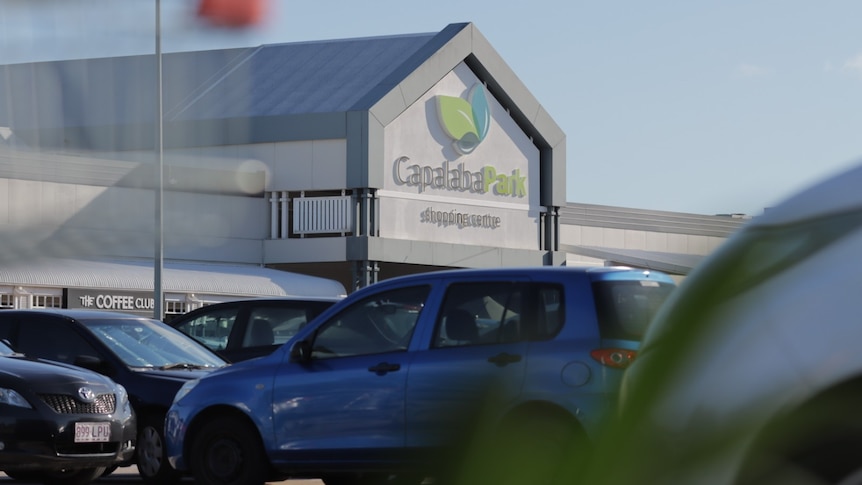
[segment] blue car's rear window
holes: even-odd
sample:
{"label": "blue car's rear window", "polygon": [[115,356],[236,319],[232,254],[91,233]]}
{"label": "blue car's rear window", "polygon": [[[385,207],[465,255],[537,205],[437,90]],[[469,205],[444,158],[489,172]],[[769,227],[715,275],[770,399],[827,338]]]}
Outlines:
{"label": "blue car's rear window", "polygon": [[649,280],[614,280],[593,282],[593,287],[601,336],[605,338],[640,341],[644,334],[650,322],[660,307],[675,288],[675,285]]}

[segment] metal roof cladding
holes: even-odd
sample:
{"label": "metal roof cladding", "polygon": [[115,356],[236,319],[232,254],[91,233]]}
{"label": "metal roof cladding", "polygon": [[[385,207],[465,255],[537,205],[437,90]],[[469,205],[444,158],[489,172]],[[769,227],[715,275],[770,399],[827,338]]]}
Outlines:
{"label": "metal roof cladding", "polygon": [[[240,296],[321,296],[346,295],[345,287],[336,281],[312,276],[253,266],[165,262],[163,268],[163,289],[169,292]],[[153,291],[153,262],[121,261],[99,261],[56,259],[39,259],[22,263],[5,262],[0,268],[0,285],[76,288],[138,290]]]}
{"label": "metal roof cladding", "polygon": [[[451,38],[470,24],[450,24],[440,32],[264,45],[253,47],[162,54],[164,121],[189,121],[342,112],[366,109],[400,82]],[[155,119],[156,74],[154,55],[132,56],[58,61],[0,66],[0,93],[16,91],[15,97],[0,96],[0,126],[11,126],[18,130],[148,123]],[[46,83],[54,85],[63,101],[59,112],[55,97],[45,97]]]}

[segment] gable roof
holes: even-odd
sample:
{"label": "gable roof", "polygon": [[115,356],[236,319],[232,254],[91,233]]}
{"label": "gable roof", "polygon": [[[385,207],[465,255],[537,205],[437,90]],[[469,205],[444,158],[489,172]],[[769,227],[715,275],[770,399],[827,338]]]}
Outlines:
{"label": "gable roof", "polygon": [[[455,29],[450,27],[439,33],[416,34],[265,45],[257,47],[162,54],[163,111],[165,123],[323,113],[337,113],[365,109],[382,95],[381,86],[392,82],[391,76],[402,77],[434,51],[435,47]],[[154,124],[156,120],[156,60],[154,55],[148,55],[17,64],[0,66],[0,126],[10,127],[17,134],[48,129]]]}

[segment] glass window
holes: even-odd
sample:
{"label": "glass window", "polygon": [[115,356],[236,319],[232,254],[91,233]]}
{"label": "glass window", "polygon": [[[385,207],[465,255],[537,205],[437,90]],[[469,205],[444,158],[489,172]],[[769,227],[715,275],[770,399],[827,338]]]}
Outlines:
{"label": "glass window", "polygon": [[562,286],[551,284],[500,282],[472,282],[454,284],[448,289],[435,331],[433,347],[445,347],[501,343],[538,339],[549,339],[558,333],[565,319]]}
{"label": "glass window", "polygon": [[528,330],[521,318],[525,309],[525,285],[517,283],[507,283],[482,282],[453,284],[449,287],[435,331],[433,347],[446,347],[520,341],[528,336]]}
{"label": "glass window", "polygon": [[427,285],[382,292],[351,305],[325,324],[317,331],[312,348],[312,358],[327,358],[403,351],[407,349],[430,289]]}
{"label": "glass window", "polygon": [[249,346],[249,343],[254,341],[254,322],[262,320],[271,328],[271,340],[270,344],[281,345],[290,339],[301,329],[324,310],[334,303],[323,301],[296,301],[292,302],[257,306],[252,308],[249,317],[249,322],[252,322],[246,330],[245,342],[244,346]]}
{"label": "glass window", "polygon": [[15,351],[9,346],[4,342],[0,339],[0,356],[9,356],[15,354]]}
{"label": "glass window", "polygon": [[181,324],[176,327],[180,331],[191,336],[198,341],[213,350],[222,350],[226,347],[230,333],[236,320],[239,309],[238,305],[224,307],[214,308],[210,311],[200,315]]}
{"label": "glass window", "polygon": [[29,356],[43,358],[73,364],[79,355],[99,356],[95,350],[81,335],[68,325],[56,323],[46,320],[29,320],[20,324],[18,340],[16,350]]}
{"label": "glass window", "polygon": [[183,301],[175,300],[165,300],[165,315],[167,320],[172,316],[179,315],[183,314],[187,312],[187,303]]}
{"label": "glass window", "polygon": [[675,287],[672,285],[649,280],[627,281],[613,280],[596,282],[593,287],[601,336],[605,338],[632,340],[640,341],[653,317]]}
{"label": "glass window", "polygon": [[32,300],[32,308],[62,308],[62,296],[46,295],[33,295]]}
{"label": "glass window", "polygon": [[90,332],[127,365],[134,367],[170,368],[174,367],[193,368],[222,367],[225,363],[222,359],[198,345],[187,336],[177,330],[153,320],[140,318],[116,320],[110,319],[95,319],[82,322]]}
{"label": "glass window", "polygon": [[561,329],[565,320],[565,307],[562,286],[556,285],[542,285],[537,288],[538,302],[538,313],[536,319],[535,336],[536,340],[545,340],[554,337]]}

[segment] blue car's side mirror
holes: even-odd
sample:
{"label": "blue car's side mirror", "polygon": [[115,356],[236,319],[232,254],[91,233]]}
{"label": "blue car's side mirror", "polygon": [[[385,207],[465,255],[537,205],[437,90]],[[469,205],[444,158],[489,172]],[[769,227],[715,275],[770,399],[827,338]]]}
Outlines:
{"label": "blue car's side mirror", "polygon": [[290,354],[290,360],[294,362],[298,362],[303,363],[307,362],[311,360],[312,347],[310,342],[306,340],[302,340],[297,342],[291,347]]}

